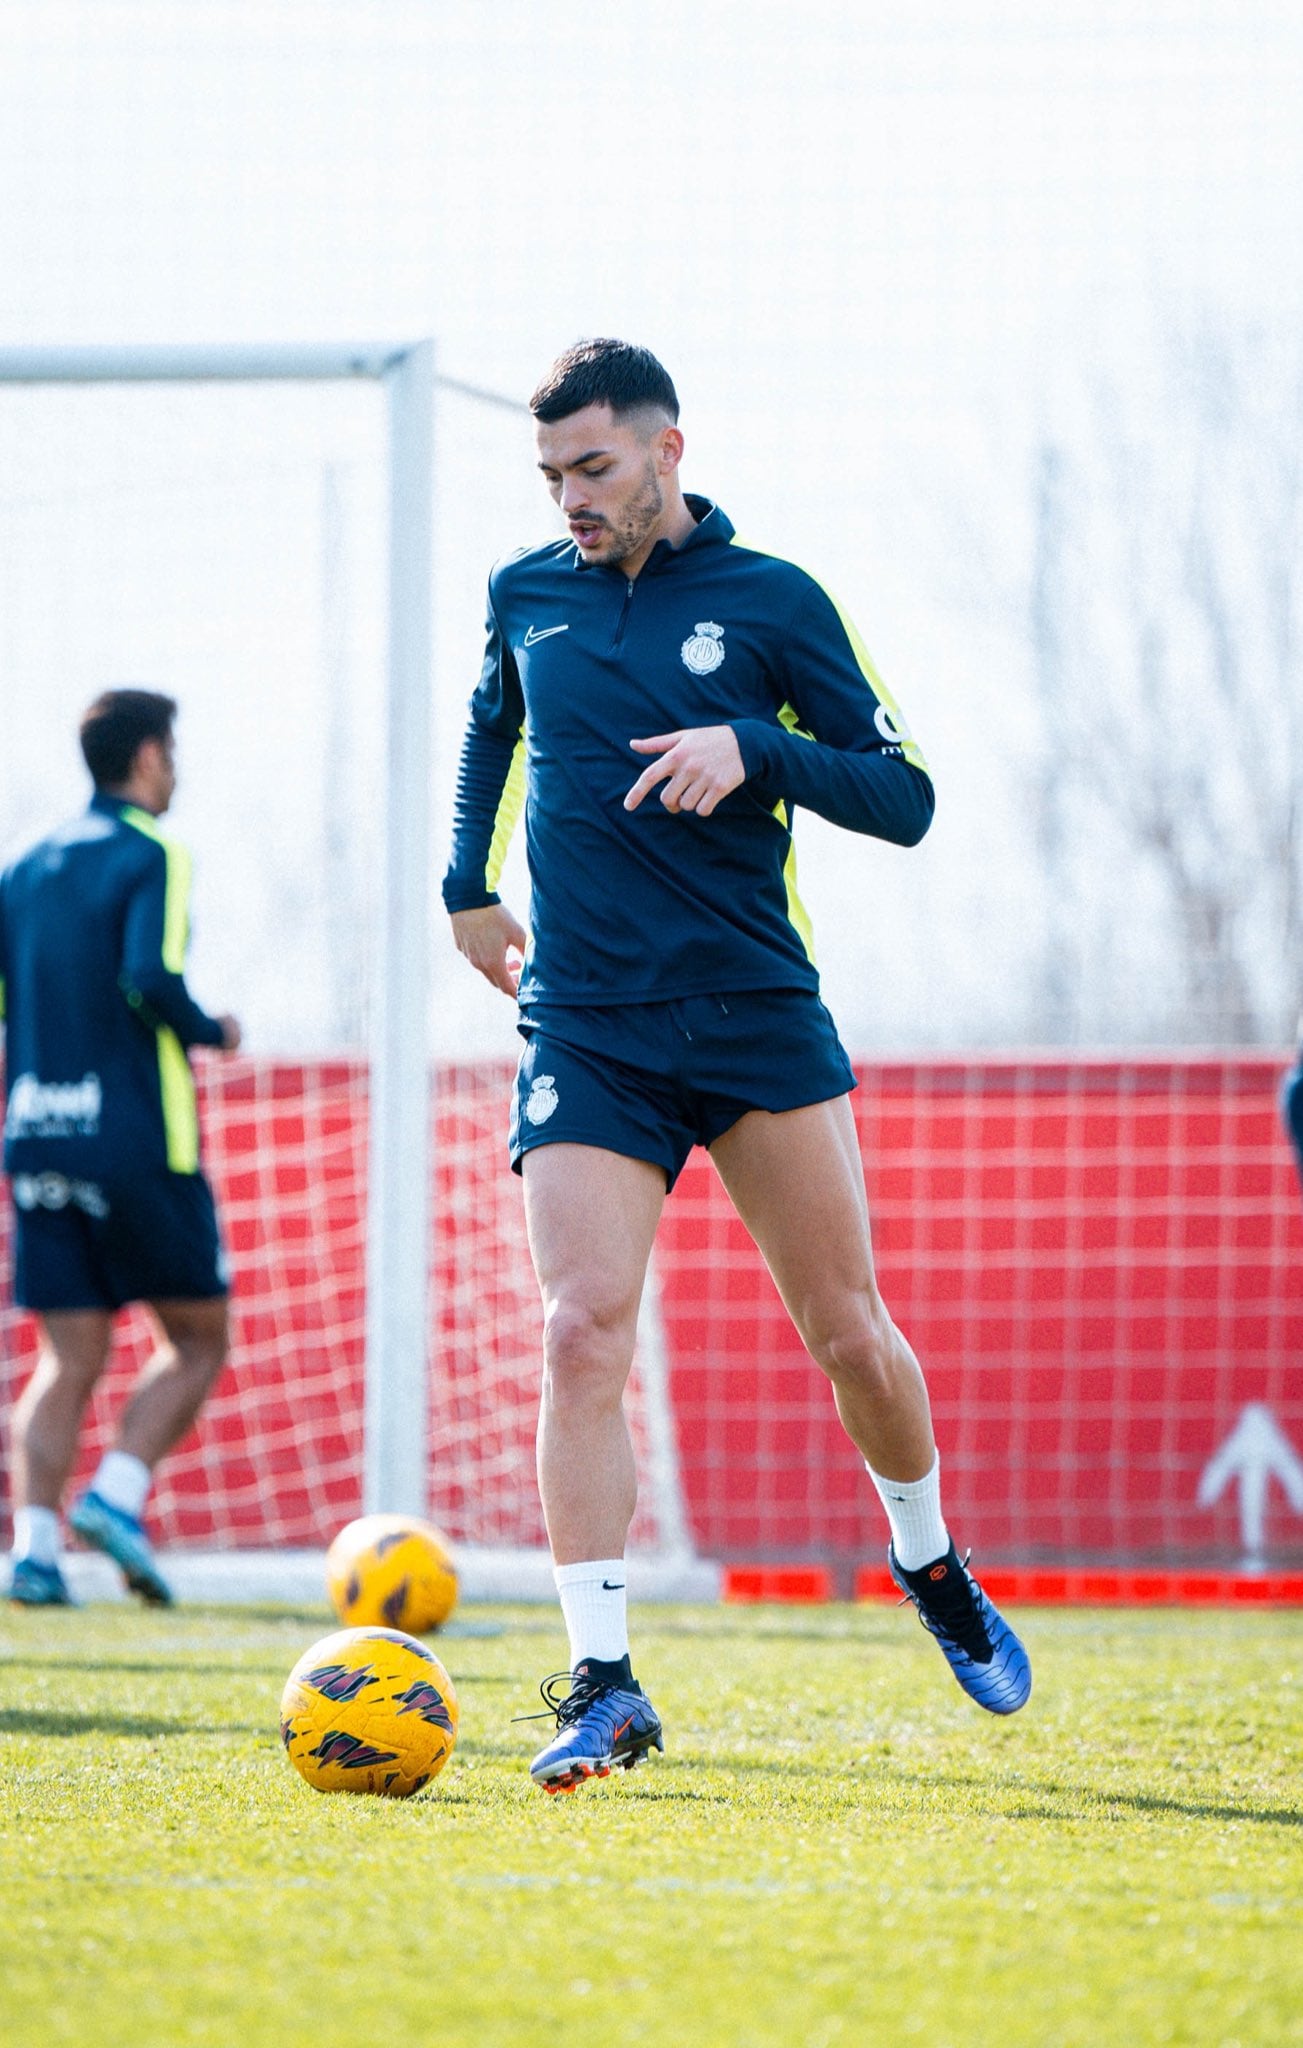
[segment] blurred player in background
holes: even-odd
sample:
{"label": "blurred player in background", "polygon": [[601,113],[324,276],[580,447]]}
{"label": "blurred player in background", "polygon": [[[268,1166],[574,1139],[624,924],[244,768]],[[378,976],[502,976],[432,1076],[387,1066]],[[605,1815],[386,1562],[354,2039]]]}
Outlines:
{"label": "blurred player in background", "polygon": [[[850,624],[819,583],[792,564],[739,543],[719,506],[681,491],[678,402],[669,375],[645,349],[594,340],[561,356],[532,399],[540,471],[569,526],[569,539],[514,555],[490,576],[487,651],[463,749],[446,900],[458,948],[493,985],[518,998],[524,1040],[512,1113],[511,1160],[523,1177],[530,1248],[543,1299],[545,1365],[537,1451],[540,1487],[572,1663],[543,1689],[557,1732],[530,1767],[538,1784],[563,1791],[662,1747],[660,1720],[631,1672],[623,1554],[637,1487],[623,1403],[644,1279],[663,1202],[694,1143],[704,1144],[766,1261],[808,1351],[829,1377],[841,1420],[868,1467],[890,1520],[890,1566],[970,1696],[995,1713],[1020,1708],[1031,1690],[1027,1654],[958,1558],[941,1512],[938,1462],[924,1377],[876,1289],[863,1173],[849,1097],[855,1078],[823,1004],[792,864],[791,813],[802,804],[848,829],[911,846],[927,831],[935,800],[924,760]],[[510,829],[524,802],[532,891],[530,938],[495,890]]]}
{"label": "blurred player in background", "polygon": [[38,1316],[39,1363],[13,1410],[12,1426],[13,1545],[10,1598],[27,1605],[69,1604],[60,1562],[60,1506],[76,1457],[84,1410],[110,1356],[113,1315],[128,1302],[146,1303],[159,1327],[159,1343],[126,1402],[113,1444],[67,1517],[76,1534],[117,1561],[130,1588],[154,1604],[172,1600],[141,1522],[154,1467],[191,1427],[227,1351],[227,1277],[212,1195],[200,1168],[195,1089],[186,1050],[197,1043],[233,1052],[241,1041],[234,1016],[210,1017],[192,1000],[182,975],[189,933],[189,857],[157,828],[175,788],[173,699],[152,691],[115,688],[100,695],[81,720],[81,749],[95,786],[89,809],[21,857],[0,878],[0,1012],[5,1018],[6,1109],[3,1152],[15,1209],[14,1300]]}
{"label": "blurred player in background", "polygon": [[1293,1143],[1301,1184],[1303,1184],[1303,1017],[1300,1017],[1298,1031],[1298,1052],[1293,1066],[1285,1076],[1281,1091],[1281,1106],[1286,1128]]}

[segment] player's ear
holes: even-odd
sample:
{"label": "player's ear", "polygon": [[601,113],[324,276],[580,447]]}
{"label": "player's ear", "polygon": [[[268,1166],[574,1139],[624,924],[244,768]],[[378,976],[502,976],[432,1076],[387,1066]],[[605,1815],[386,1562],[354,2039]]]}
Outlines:
{"label": "player's ear", "polygon": [[657,465],[661,474],[669,474],[680,464],[684,450],[684,437],[677,425],[668,425],[660,431],[657,437]]}

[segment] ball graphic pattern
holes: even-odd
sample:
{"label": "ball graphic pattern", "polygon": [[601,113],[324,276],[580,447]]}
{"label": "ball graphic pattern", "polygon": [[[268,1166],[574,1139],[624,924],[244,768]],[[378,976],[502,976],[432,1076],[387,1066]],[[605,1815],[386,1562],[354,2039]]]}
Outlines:
{"label": "ball graphic pattern", "polygon": [[340,1630],[311,1645],[288,1675],[281,1701],[281,1739],[295,1769],[318,1791],[363,1793],[399,1798],[415,1794],[443,1769],[455,1745],[460,1714],[455,1689],[443,1664],[425,1644],[399,1630],[366,1627]]}

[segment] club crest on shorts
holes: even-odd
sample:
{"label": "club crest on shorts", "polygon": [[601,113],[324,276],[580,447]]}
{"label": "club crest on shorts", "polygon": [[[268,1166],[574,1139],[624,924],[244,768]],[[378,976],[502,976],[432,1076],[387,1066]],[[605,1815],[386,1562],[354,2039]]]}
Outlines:
{"label": "club crest on shorts", "polygon": [[686,667],[695,675],[707,675],[719,667],[725,658],[723,642],[724,627],[712,622],[698,622],[692,635],[682,643],[681,656]]}
{"label": "club crest on shorts", "polygon": [[524,1114],[530,1123],[536,1126],[546,1123],[558,1106],[559,1098],[554,1085],[554,1077],[544,1075],[534,1079],[530,1094],[524,1106]]}

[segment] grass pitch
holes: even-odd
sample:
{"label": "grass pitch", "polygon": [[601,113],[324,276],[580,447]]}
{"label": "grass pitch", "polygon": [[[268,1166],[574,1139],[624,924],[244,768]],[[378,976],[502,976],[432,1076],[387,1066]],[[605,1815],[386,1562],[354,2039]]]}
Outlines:
{"label": "grass pitch", "polygon": [[537,1704],[534,1681],[566,1662],[558,1620],[546,1609],[475,1609],[435,1640],[462,1699],[459,1747],[437,1782],[409,1803],[314,1794],[281,1755],[276,1724],[282,1681],[302,1650],[335,1625],[326,1611],[101,1608],[0,1613],[0,2035],[8,2048],[356,2047],[376,2041],[416,2048],[549,2048],[577,2040],[655,2048],[855,2048],[920,2041],[930,2048],[1256,2048],[1303,2042],[1303,1613],[1033,1610],[1020,1617],[1036,1670],[1030,1707],[1005,1722],[967,1703],[912,1615],[889,1608],[635,1610],[636,1664],[665,1721],[667,1756],[562,1800],[536,1793],[524,1770],[548,1723],[510,1724]]}

